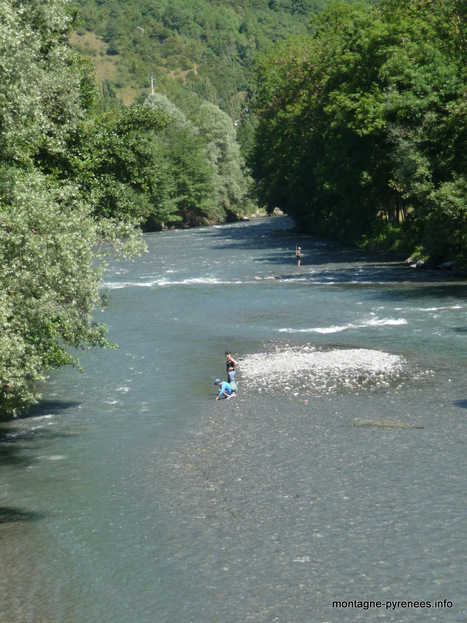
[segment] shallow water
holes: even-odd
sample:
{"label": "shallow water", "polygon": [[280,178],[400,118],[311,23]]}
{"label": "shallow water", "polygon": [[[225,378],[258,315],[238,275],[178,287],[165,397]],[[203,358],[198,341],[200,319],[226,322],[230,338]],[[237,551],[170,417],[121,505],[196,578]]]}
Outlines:
{"label": "shallow water", "polygon": [[[318,239],[295,236],[288,219],[269,219],[249,223],[146,235],[149,252],[133,263],[115,262],[102,283],[109,296],[108,309],[97,314],[120,347],[117,351],[93,351],[83,356],[84,373],[62,369],[44,387],[44,402],[28,417],[1,426],[0,499],[0,534],[4,570],[0,583],[4,598],[0,621],[66,623],[164,623],[259,622],[318,623],[348,621],[466,621],[465,574],[467,520],[465,498],[467,284],[438,273],[413,270]],[[328,374],[335,381],[322,385],[316,372],[300,387],[301,374],[286,382],[261,383],[261,376],[242,378],[242,360],[261,354],[267,371],[268,354],[302,352],[307,348],[326,354],[377,351],[400,357],[404,369],[369,379],[368,375]],[[239,395],[227,402],[214,402],[213,377],[224,375],[224,349],[229,348],[239,361]],[[450,608],[386,607],[386,601],[450,601]],[[294,262],[295,245],[300,244],[306,256],[300,269]],[[332,607],[338,601],[362,601],[361,606]],[[363,608],[366,600],[382,601],[382,607]]]}

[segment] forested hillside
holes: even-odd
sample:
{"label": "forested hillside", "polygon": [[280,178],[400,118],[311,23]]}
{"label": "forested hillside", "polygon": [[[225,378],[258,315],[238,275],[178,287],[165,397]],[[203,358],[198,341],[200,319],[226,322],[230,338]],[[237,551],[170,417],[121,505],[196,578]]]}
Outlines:
{"label": "forested hillside", "polygon": [[[127,102],[148,94],[151,73],[158,89],[170,97],[174,79],[180,81],[203,99],[218,105],[235,119],[239,118],[247,83],[249,70],[252,62],[259,50],[291,34],[306,33],[312,19],[330,0],[154,0],[72,0],[78,9],[82,24],[73,42],[80,50],[91,55],[96,63],[100,77],[104,81],[104,93],[115,92]],[[105,45],[101,46],[94,36],[98,37]]]}
{"label": "forested hillside", "polygon": [[[147,0],[143,3],[130,0],[72,0],[79,9],[82,22],[72,42],[92,57],[100,77],[101,91],[107,106],[115,100],[115,94],[127,101],[143,101],[152,89],[165,95],[196,125],[193,113],[204,100],[226,111],[237,125],[237,134],[255,181],[257,201],[269,209],[278,206],[293,216],[302,228],[352,242],[382,246],[438,264],[446,260],[466,264],[466,59],[466,0],[387,0],[365,2],[313,0],[193,0]],[[247,173],[241,157],[235,167]],[[243,207],[249,191],[245,188]]]}

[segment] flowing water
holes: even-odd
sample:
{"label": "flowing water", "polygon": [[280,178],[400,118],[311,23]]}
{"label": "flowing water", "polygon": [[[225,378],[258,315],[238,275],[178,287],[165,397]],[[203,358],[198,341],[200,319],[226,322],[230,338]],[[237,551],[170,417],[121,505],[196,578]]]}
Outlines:
{"label": "flowing water", "polygon": [[[322,240],[295,235],[287,217],[215,227],[147,234],[148,252],[134,262],[112,263],[102,284],[109,306],[95,317],[106,324],[120,349],[88,352],[81,360],[85,371],[65,370],[53,374],[43,389],[43,402],[28,416],[0,426],[1,623],[240,623],[247,622],[314,623],[360,621],[467,621],[466,582],[466,462],[467,284],[440,273],[415,270]],[[225,348],[239,361],[238,394],[230,401],[215,401],[214,377],[225,377]],[[298,243],[306,255],[298,268],[293,251]]]}

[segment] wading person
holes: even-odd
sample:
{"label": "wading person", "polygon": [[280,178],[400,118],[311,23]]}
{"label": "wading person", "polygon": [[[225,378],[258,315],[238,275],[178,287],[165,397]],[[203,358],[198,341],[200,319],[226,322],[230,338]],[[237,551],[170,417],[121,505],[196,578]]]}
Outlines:
{"label": "wading person", "polygon": [[301,247],[296,247],[296,251],[295,253],[297,260],[297,265],[300,266],[301,264],[301,259],[303,256],[302,252],[301,251]]}
{"label": "wading person", "polygon": [[214,383],[216,385],[219,387],[219,392],[217,396],[216,395],[216,400],[223,399],[227,399],[231,398],[232,394],[232,388],[230,384],[224,381],[221,381],[221,379],[217,378]]}
{"label": "wading person", "polygon": [[237,363],[233,358],[230,351],[225,351],[226,360],[227,380],[228,383],[232,383],[235,382],[235,378],[236,370]]}

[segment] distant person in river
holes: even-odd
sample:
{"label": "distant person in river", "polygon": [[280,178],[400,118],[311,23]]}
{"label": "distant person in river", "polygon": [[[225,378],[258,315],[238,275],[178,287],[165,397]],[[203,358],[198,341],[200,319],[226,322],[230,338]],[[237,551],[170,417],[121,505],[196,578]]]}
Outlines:
{"label": "distant person in river", "polygon": [[233,358],[230,351],[225,351],[226,361],[227,379],[228,383],[230,383],[235,382],[235,378],[236,370],[237,363]]}
{"label": "distant person in river", "polygon": [[232,395],[232,388],[230,384],[224,381],[221,381],[221,379],[217,378],[214,383],[216,385],[219,387],[219,392],[217,396],[216,395],[216,400],[223,399],[230,399]]}
{"label": "distant person in river", "polygon": [[303,253],[301,251],[301,247],[296,247],[296,251],[295,253],[297,260],[297,265],[300,266],[301,264],[301,258],[303,257]]}

